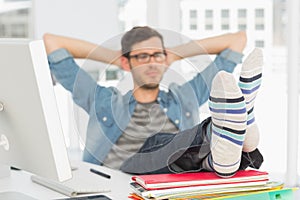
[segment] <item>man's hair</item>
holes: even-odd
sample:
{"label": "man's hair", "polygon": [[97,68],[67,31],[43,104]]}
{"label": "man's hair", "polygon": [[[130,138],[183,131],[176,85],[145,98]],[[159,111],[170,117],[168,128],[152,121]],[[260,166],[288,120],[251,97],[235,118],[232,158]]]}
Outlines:
{"label": "man's hair", "polygon": [[147,26],[135,26],[137,27],[133,27],[132,29],[125,33],[121,40],[122,52],[123,56],[127,57],[128,58],[134,44],[144,41],[153,37],[157,37],[161,40],[163,48],[164,48],[164,44],[163,37],[160,33],[153,29]]}

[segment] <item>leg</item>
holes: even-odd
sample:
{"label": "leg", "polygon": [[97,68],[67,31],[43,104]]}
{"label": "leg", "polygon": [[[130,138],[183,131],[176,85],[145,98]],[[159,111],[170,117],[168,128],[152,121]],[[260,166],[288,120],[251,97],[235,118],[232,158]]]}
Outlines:
{"label": "leg", "polygon": [[171,173],[177,173],[185,171],[201,171],[202,169],[201,163],[203,159],[210,152],[209,143],[206,130],[211,123],[211,119],[206,119],[200,124],[191,129],[180,132],[176,134],[170,133],[158,133],[148,138],[138,152],[125,161],[120,168],[123,172],[135,174]]}
{"label": "leg", "polygon": [[242,66],[241,74],[239,80],[239,86],[245,98],[247,111],[248,115],[247,120],[247,125],[245,139],[243,147],[243,152],[250,152],[256,149],[259,141],[259,131],[257,125],[255,121],[254,112],[254,104],[257,93],[259,88],[261,84],[263,58],[262,49],[255,48],[249,55],[244,62]]}
{"label": "leg", "polygon": [[209,106],[212,118],[211,143],[211,157],[206,158],[210,165],[219,176],[225,177],[229,177],[235,174],[240,165],[242,149],[245,136],[246,123],[247,119],[246,105],[242,94],[232,74],[222,71],[216,75],[213,81],[209,102]]}

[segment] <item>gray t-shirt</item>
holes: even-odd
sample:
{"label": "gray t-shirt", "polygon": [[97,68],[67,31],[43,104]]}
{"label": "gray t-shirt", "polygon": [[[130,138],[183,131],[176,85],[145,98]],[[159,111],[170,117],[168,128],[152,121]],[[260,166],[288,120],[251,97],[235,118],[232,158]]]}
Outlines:
{"label": "gray t-shirt", "polygon": [[154,134],[161,132],[170,133],[174,133],[178,132],[178,128],[169,120],[164,111],[157,102],[153,102],[149,103],[137,103],[133,114],[130,123],[111,150],[104,161],[104,165],[115,169],[119,169],[123,162],[139,150],[144,143],[146,139]]}

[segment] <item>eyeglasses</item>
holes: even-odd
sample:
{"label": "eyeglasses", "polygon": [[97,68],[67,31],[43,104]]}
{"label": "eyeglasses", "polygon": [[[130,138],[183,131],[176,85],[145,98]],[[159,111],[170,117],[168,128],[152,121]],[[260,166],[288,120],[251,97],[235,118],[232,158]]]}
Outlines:
{"label": "eyeglasses", "polygon": [[128,57],[131,58],[135,58],[137,62],[142,63],[148,63],[150,60],[152,56],[156,62],[162,62],[166,60],[166,53],[164,52],[156,52],[152,54],[144,53],[139,54],[135,55],[132,55]]}

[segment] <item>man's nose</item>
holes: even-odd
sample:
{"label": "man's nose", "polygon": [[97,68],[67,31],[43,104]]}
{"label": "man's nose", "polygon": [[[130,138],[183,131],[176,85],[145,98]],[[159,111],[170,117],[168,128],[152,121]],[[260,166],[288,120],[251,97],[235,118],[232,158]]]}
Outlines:
{"label": "man's nose", "polygon": [[157,63],[157,61],[155,59],[154,55],[150,55],[150,57],[149,62],[152,63]]}

